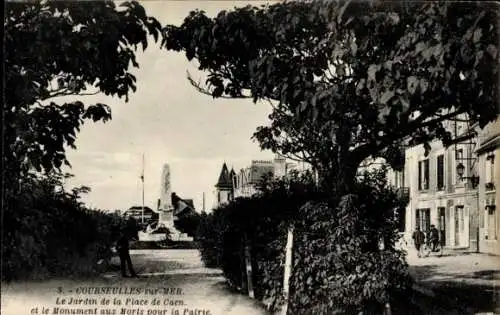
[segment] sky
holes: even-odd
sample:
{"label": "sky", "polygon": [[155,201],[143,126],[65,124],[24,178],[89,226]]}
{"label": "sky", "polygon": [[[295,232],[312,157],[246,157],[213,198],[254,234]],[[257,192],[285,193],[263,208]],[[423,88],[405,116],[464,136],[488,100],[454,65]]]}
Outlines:
{"label": "sky", "polygon": [[[140,178],[142,167],[142,158],[144,154],[144,183],[145,205],[154,209],[160,196],[161,169],[166,162],[171,166],[171,190],[183,198],[193,199],[198,212],[202,209],[203,197],[205,192],[206,210],[210,210],[215,202],[215,185],[223,163],[238,170],[249,165],[252,159],[271,159],[275,156],[269,151],[261,151],[257,142],[250,139],[258,126],[268,124],[268,116],[271,110],[267,104],[255,104],[250,100],[214,99],[195,90],[186,79],[186,71],[190,71],[197,78],[204,75],[196,72],[196,63],[188,61],[183,53],[169,52],[154,44],[152,39],[147,51],[138,50],[136,58],[141,68],[131,71],[137,78],[137,91],[130,95],[129,102],[103,95],[97,95],[78,98],[88,104],[101,102],[111,106],[113,119],[106,123],[87,122],[82,128],[76,142],[77,150],[68,148],[67,157],[72,166],[68,171],[75,176],[65,184],[68,188],[83,185],[91,187],[91,192],[82,198],[89,207],[107,210],[125,210],[135,205],[142,205],[142,184]],[[228,1],[140,1],[148,14],[157,18],[162,25],[171,24],[179,25],[192,9],[203,9],[208,15],[215,16],[219,11],[247,5],[250,2]],[[259,5],[265,2],[250,1],[251,5]]]}

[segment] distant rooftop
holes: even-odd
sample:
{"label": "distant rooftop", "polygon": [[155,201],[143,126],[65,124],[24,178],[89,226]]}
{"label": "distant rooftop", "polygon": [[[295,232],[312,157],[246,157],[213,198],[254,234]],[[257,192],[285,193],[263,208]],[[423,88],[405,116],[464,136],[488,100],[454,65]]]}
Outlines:
{"label": "distant rooftop", "polygon": [[230,173],[226,164],[225,162],[223,165],[220,173],[219,178],[215,187],[220,188],[232,188],[233,183],[232,182],[231,173]]}
{"label": "distant rooftop", "polygon": [[172,192],[172,203],[174,207],[174,215],[178,215],[181,213],[197,212],[195,210],[193,199],[184,199],[180,197],[174,192],[173,194]]}
{"label": "distant rooftop", "polygon": [[264,177],[269,174],[274,174],[274,165],[271,163],[274,161],[252,161],[252,163],[250,171],[250,183],[254,184],[258,184],[263,178]]}
{"label": "distant rooftop", "polygon": [[183,199],[183,200],[187,205],[193,209],[195,209],[193,199]]}
{"label": "distant rooftop", "polygon": [[[132,211],[138,210],[142,211],[143,206],[132,206],[132,207],[125,211],[123,212]],[[144,211],[147,212],[156,212],[150,208],[146,206],[144,206]]]}

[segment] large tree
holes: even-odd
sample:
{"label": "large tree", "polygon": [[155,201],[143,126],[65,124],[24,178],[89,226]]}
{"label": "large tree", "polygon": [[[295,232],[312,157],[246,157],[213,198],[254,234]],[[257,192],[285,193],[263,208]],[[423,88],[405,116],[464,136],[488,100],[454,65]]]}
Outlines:
{"label": "large tree", "polygon": [[112,1],[27,1],[23,2],[7,2],[5,7],[4,34],[5,99],[3,105],[4,122],[3,143],[3,158],[9,179],[22,178],[31,170],[51,172],[58,169],[66,162],[65,146],[74,147],[77,133],[85,120],[104,121],[111,119],[111,109],[105,104],[85,104],[79,99],[85,95],[101,93],[128,99],[128,94],[136,89],[136,78],[130,73],[131,67],[138,67],[135,56],[139,44],[146,50],[150,34],[157,41],[161,31],[161,25],[155,18],[147,16],[143,7],[136,2],[125,2],[118,6]]}
{"label": "large tree", "polygon": [[448,145],[454,140],[445,127],[446,122],[463,117],[482,127],[497,117],[498,75],[498,14],[496,8],[484,3],[412,2],[334,2],[313,1],[309,2],[285,2],[257,8],[249,6],[221,12],[211,19],[202,11],[191,12],[180,26],[167,26],[164,30],[164,45],[168,50],[185,51],[188,60],[195,59],[199,62],[199,69],[207,73],[206,85],[190,80],[199,90],[215,97],[252,98],[254,102],[266,100],[273,106],[270,126],[259,127],[255,135],[262,147],[310,162],[318,170],[326,188],[342,195],[353,186],[358,165],[368,157],[385,157],[393,161],[401,160],[400,145],[425,143],[436,138]]}
{"label": "large tree", "polygon": [[138,67],[135,56],[139,44],[146,49],[150,35],[157,40],[161,32],[161,26],[156,19],[147,16],[143,7],[136,2],[125,2],[119,6],[111,1],[10,1],[5,4],[4,27],[4,83],[2,149],[3,174],[2,179],[2,239],[6,242],[2,249],[2,276],[9,278],[24,278],[80,272],[93,267],[95,261],[108,256],[120,218],[86,209],[80,202],[79,195],[88,191],[87,187],[77,188],[70,193],[64,191],[61,167],[67,161],[65,152],[66,146],[74,147],[79,128],[86,121],[106,121],[111,119],[111,109],[105,104],[84,104],[84,95],[101,93],[126,99],[128,94],[136,89],[135,77],[130,73],[131,67]]}

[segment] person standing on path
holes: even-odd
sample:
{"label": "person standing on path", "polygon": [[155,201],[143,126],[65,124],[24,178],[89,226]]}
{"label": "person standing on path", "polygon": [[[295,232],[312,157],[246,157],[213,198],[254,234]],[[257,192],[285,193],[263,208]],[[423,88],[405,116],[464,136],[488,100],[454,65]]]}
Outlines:
{"label": "person standing on path", "polygon": [[425,242],[425,234],[420,229],[420,227],[416,227],[416,231],[413,233],[412,237],[414,241],[415,247],[417,251],[417,254],[419,258],[422,257],[423,246]]}
{"label": "person standing on path", "polygon": [[127,266],[132,277],[138,277],[133,267],[129,251],[129,239],[128,235],[125,230],[122,230],[116,246],[120,259],[121,273],[123,277],[129,277],[126,272]]}
{"label": "person standing on path", "polygon": [[430,232],[430,240],[432,247],[432,252],[436,252],[438,251],[439,239],[439,232],[435,226],[433,225],[431,225]]}

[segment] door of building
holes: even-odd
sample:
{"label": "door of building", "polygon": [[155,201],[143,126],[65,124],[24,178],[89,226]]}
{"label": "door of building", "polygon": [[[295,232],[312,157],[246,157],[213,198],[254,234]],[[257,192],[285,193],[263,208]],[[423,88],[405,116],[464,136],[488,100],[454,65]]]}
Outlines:
{"label": "door of building", "polygon": [[469,247],[469,214],[468,208],[464,208],[464,206],[455,206],[454,226],[455,246],[460,247]]}
{"label": "door of building", "polygon": [[439,207],[438,210],[438,227],[437,227],[439,232],[440,244],[442,247],[446,246],[446,208],[444,207]]}

